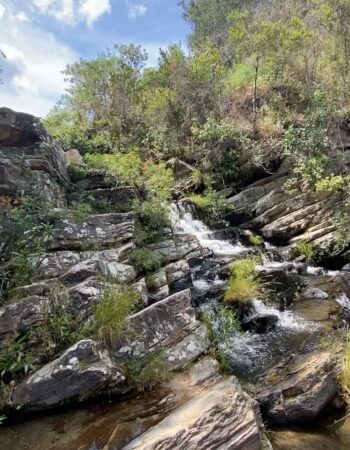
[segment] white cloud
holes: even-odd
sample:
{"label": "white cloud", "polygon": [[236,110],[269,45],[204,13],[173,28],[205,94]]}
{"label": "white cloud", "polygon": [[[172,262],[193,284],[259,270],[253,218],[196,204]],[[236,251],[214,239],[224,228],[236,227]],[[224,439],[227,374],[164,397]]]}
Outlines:
{"label": "white cloud", "polygon": [[127,0],[128,10],[128,16],[133,19],[140,16],[143,16],[146,12],[148,8],[145,5],[141,4],[137,4],[131,3],[128,1]]}
{"label": "white cloud", "polygon": [[93,23],[103,15],[111,12],[111,5],[110,0],[32,0],[32,3],[41,14],[54,17],[55,19],[68,25],[74,25],[80,22],[86,22],[88,26],[92,26]]}
{"label": "white cloud", "polygon": [[0,20],[2,20],[5,14],[6,10],[4,6],[0,4]]}
{"label": "white cloud", "polygon": [[6,58],[0,62],[3,68],[2,78],[4,83],[0,88],[0,106],[6,106],[21,111],[40,116],[46,115],[64,92],[64,78],[62,71],[67,64],[77,59],[77,55],[68,47],[59,41],[51,34],[39,29],[30,22],[25,20],[21,13],[13,13],[7,8],[5,20],[1,21],[0,32],[0,48],[4,51]]}
{"label": "white cloud", "polygon": [[79,12],[86,21],[86,23],[90,26],[99,18],[103,15],[111,12],[111,7],[110,0],[80,0]]}

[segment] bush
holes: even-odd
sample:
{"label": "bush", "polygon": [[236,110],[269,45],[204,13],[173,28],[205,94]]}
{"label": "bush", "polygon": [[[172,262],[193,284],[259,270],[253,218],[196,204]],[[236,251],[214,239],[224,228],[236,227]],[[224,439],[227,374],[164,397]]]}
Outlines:
{"label": "bush", "polygon": [[126,364],[126,375],[128,380],[136,387],[142,390],[153,388],[153,387],[170,379],[170,371],[168,362],[165,355],[164,351],[155,351],[148,354],[141,359],[134,359]]}
{"label": "bush", "polygon": [[163,230],[171,226],[171,222],[169,218],[169,209],[167,205],[155,198],[154,199],[145,201],[144,202],[136,201],[133,204],[134,209],[140,223],[141,227],[136,237],[137,244],[140,245],[148,244],[156,241]]}
{"label": "bush", "polygon": [[221,222],[225,222],[226,216],[234,209],[233,205],[218,193],[208,189],[204,195],[192,194],[187,198],[194,203],[198,209],[204,220],[210,225],[216,225]]}
{"label": "bush", "polygon": [[263,245],[264,242],[261,236],[254,234],[250,234],[249,237],[249,243],[253,246],[259,247]]}
{"label": "bush", "polygon": [[127,317],[134,312],[138,301],[138,295],[131,287],[123,286],[113,287],[106,287],[103,292],[102,298],[97,303],[94,309],[93,314],[92,321],[85,332],[97,338],[112,348],[117,347],[121,340],[132,333]]}
{"label": "bush", "polygon": [[0,379],[8,385],[11,380],[19,378],[31,371],[35,366],[35,362],[33,354],[27,349],[30,336],[30,334],[28,333],[24,335],[15,337],[0,351]]}
{"label": "bush", "polygon": [[260,260],[253,257],[237,261],[231,264],[230,269],[231,273],[225,293],[224,300],[227,302],[235,302],[244,303],[255,298],[264,297],[264,290],[262,281],[258,277],[256,266]]}
{"label": "bush", "polygon": [[147,248],[140,248],[134,250],[130,255],[129,260],[130,264],[134,266],[137,271],[146,273],[153,272],[161,268],[165,259],[162,256],[157,254],[151,250]]}

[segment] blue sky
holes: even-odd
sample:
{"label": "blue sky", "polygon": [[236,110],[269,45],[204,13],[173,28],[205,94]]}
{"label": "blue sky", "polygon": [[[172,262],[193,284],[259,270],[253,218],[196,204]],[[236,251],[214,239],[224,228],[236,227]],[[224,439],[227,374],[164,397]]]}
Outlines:
{"label": "blue sky", "polygon": [[0,105],[44,117],[64,92],[64,81],[62,71],[66,65],[80,58],[93,58],[99,51],[111,48],[117,43],[131,43],[141,44],[149,53],[149,65],[156,65],[159,48],[163,48],[174,42],[181,43],[186,47],[186,37],[191,29],[182,18],[182,12],[177,0],[0,0],[0,48],[6,53],[6,59],[1,62],[3,70],[2,78],[4,83],[0,88]]}

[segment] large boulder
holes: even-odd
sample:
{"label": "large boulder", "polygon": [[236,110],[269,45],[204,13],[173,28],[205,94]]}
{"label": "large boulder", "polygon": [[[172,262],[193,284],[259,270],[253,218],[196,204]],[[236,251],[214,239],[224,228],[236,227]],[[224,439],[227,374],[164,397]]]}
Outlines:
{"label": "large boulder", "polygon": [[163,449],[172,450],[188,450],[192,449],[211,450],[229,449],[234,450],[260,450],[262,445],[259,427],[260,421],[257,404],[245,393],[244,393],[235,379],[229,378],[206,391],[176,410],[158,424],[147,431],[126,445],[122,450],[159,450]]}
{"label": "large boulder", "polygon": [[90,247],[95,248],[96,246],[100,248],[114,247],[126,242],[134,236],[135,222],[134,213],[113,213],[111,214],[97,214],[88,215],[82,223],[78,223],[68,219],[61,219],[57,221],[50,246],[50,250],[86,250]]}
{"label": "large boulder", "polygon": [[94,341],[87,339],[79,342],[69,349],[59,358],[53,361],[36,372],[20,384],[15,390],[12,397],[12,403],[14,407],[21,407],[32,410],[45,410],[75,401],[81,401],[98,396],[107,392],[122,393],[126,391],[124,375],[112,362],[108,353],[105,349],[101,349]]}
{"label": "large boulder", "polygon": [[262,379],[264,386],[257,394],[256,398],[260,404],[263,416],[271,423],[278,424],[296,423],[313,420],[324,408],[328,404],[333,400],[337,392],[337,378],[331,354],[327,352],[323,352],[315,354],[311,354],[299,356],[282,364],[271,370]]}

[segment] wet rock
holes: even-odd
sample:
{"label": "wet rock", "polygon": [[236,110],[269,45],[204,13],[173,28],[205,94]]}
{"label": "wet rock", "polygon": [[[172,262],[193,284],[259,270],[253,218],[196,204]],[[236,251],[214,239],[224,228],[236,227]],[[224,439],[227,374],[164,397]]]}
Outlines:
{"label": "wet rock", "polygon": [[232,377],[221,383],[202,393],[172,413],[157,425],[153,427],[124,447],[123,450],[158,450],[163,449],[172,450],[198,449],[205,450],[233,449],[261,450],[261,440],[259,428],[259,414],[257,406],[253,400],[241,390],[240,386]]}
{"label": "wet rock", "polygon": [[337,392],[337,379],[331,354],[326,352],[315,354],[311,354],[299,356],[284,363],[274,368],[260,380],[264,385],[261,391],[257,392],[256,398],[260,404],[263,416],[271,423],[276,424],[298,423],[298,422],[314,420],[327,404],[332,401]]}
{"label": "wet rock", "polygon": [[132,281],[136,278],[136,272],[132,266],[127,265],[112,261],[98,260],[91,259],[91,260],[84,261],[70,268],[65,274],[60,277],[60,281],[65,284],[72,285],[76,284],[90,277],[99,275],[111,278],[120,283],[128,283]]}
{"label": "wet rock", "polygon": [[12,402],[14,407],[20,406],[30,410],[45,410],[72,402],[82,401],[108,392],[125,392],[125,377],[113,364],[107,351],[102,349],[93,341],[88,339],[79,342],[66,351],[61,357],[43,367],[21,383],[15,390],[12,397]]}
{"label": "wet rock", "polygon": [[315,299],[324,300],[329,298],[329,295],[321,289],[315,287],[311,287],[311,286],[303,290],[300,294],[304,299]]}
{"label": "wet rock", "polygon": [[118,360],[123,360],[127,358],[131,355],[142,356],[150,351],[165,349],[168,356],[169,366],[172,369],[177,369],[182,367],[202,354],[209,348],[209,344],[206,327],[196,320],[194,308],[191,305],[191,295],[190,290],[185,290],[158,302],[131,316],[129,320],[131,329],[133,330],[133,338],[130,342],[126,341],[115,353],[114,357]]}
{"label": "wet rock", "polygon": [[24,333],[43,320],[45,311],[49,308],[49,299],[45,297],[31,296],[6,305],[0,309],[0,346],[4,345],[6,341],[12,337],[17,333]]}
{"label": "wet rock", "polygon": [[255,333],[265,333],[274,329],[278,321],[278,317],[274,315],[270,314],[256,314],[244,319],[242,323],[242,329],[245,331],[249,331]]}
{"label": "wet rock", "polygon": [[81,223],[75,223],[68,219],[61,219],[56,223],[50,248],[52,250],[86,250],[89,246],[94,247],[98,246],[102,248],[116,246],[129,240],[133,237],[135,224],[133,213],[115,213],[113,214],[90,215]]}
{"label": "wet rock", "polygon": [[185,260],[180,260],[165,267],[166,276],[168,285],[171,292],[176,292],[192,287],[192,282],[190,268],[188,262]]}

